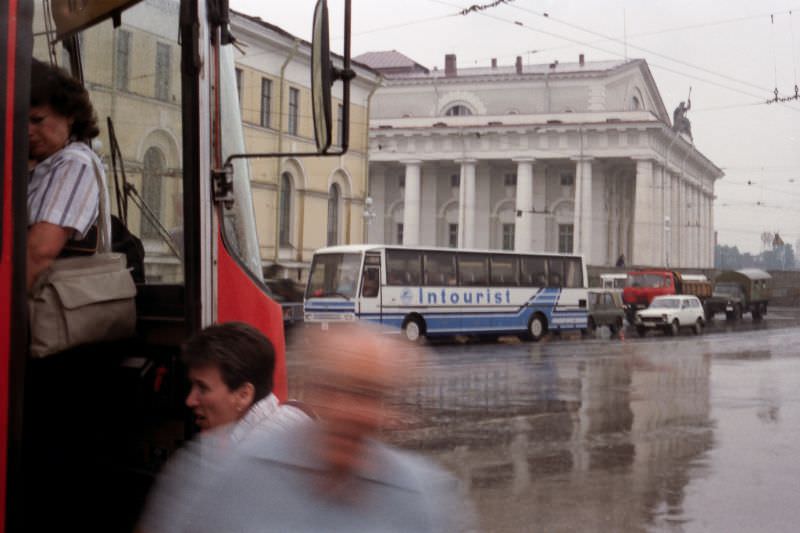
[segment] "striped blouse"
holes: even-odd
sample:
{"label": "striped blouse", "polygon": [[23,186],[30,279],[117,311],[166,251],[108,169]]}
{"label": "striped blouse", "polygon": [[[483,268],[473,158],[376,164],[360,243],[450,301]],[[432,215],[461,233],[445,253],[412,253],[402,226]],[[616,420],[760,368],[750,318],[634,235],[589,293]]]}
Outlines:
{"label": "striped blouse", "polygon": [[[30,175],[27,200],[28,204],[28,223],[29,227],[39,222],[46,222],[74,230],[73,239],[83,239],[97,219],[99,208],[99,192],[95,174],[95,164],[102,174],[104,169],[97,156],[86,143],[73,142],[36,165]],[[102,180],[105,184],[105,174]]]}

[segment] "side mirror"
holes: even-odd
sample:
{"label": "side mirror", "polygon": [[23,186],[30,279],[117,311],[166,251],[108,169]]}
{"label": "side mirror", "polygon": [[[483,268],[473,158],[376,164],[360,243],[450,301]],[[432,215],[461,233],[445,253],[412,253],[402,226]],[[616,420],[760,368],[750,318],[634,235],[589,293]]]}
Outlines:
{"label": "side mirror", "polygon": [[311,80],[313,115],[313,119],[317,149],[321,152],[327,151],[331,143],[331,106],[332,66],[330,55],[329,36],[329,21],[327,4],[326,0],[319,0],[314,11],[312,35],[311,72]]}
{"label": "side mirror", "polygon": [[350,81],[356,76],[350,66],[351,0],[345,0],[345,38],[342,70],[334,67],[331,60],[329,33],[329,20],[327,0],[318,0],[314,11],[312,41],[311,68],[311,80],[313,116],[316,144],[319,153],[326,154],[332,143],[332,111],[331,92],[332,84],[338,80],[342,80],[342,127],[340,143],[342,155],[347,151],[349,134]]}

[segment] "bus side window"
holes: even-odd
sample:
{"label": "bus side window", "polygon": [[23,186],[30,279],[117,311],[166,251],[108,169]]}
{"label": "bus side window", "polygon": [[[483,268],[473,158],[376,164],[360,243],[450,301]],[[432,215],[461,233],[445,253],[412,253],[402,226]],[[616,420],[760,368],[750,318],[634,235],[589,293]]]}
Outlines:
{"label": "bus side window", "polygon": [[526,257],[521,259],[522,267],[522,273],[523,285],[541,287],[547,286],[547,276],[548,268],[546,259],[541,257]]}
{"label": "bus side window", "polygon": [[497,286],[514,286],[518,285],[518,259],[512,256],[491,256],[491,284]]}
{"label": "bus side window", "polygon": [[443,286],[453,286],[457,284],[455,259],[455,254],[446,252],[429,252],[424,254],[424,261],[425,265],[424,270],[426,274],[426,285]]}
{"label": "bus side window", "polygon": [[579,260],[574,259],[565,259],[564,262],[565,277],[564,282],[564,286],[570,288],[578,288],[583,286],[582,273]]}
{"label": "bus side window", "polygon": [[563,260],[559,258],[550,258],[548,261],[548,269],[549,273],[548,286],[551,287],[561,287],[563,280]]}

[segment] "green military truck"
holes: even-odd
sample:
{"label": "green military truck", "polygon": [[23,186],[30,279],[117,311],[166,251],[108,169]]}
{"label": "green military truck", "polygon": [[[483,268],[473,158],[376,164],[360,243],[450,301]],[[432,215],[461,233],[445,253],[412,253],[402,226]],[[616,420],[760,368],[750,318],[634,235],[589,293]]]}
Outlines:
{"label": "green military truck", "polygon": [[767,272],[757,269],[741,269],[743,270],[721,272],[715,279],[712,296],[704,301],[707,317],[712,318],[715,314],[724,312],[727,320],[732,321],[741,319],[743,314],[750,313],[754,321],[760,321],[767,312],[768,303],[771,295],[771,277]]}

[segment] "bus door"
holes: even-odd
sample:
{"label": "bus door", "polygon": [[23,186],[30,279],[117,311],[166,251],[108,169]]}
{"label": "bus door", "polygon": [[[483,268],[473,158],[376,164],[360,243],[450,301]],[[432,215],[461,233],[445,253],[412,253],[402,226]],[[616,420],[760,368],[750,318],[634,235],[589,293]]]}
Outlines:
{"label": "bus door", "polygon": [[381,279],[381,262],[380,253],[366,253],[365,258],[358,301],[358,314],[361,319],[377,323],[382,323],[382,302]]}

